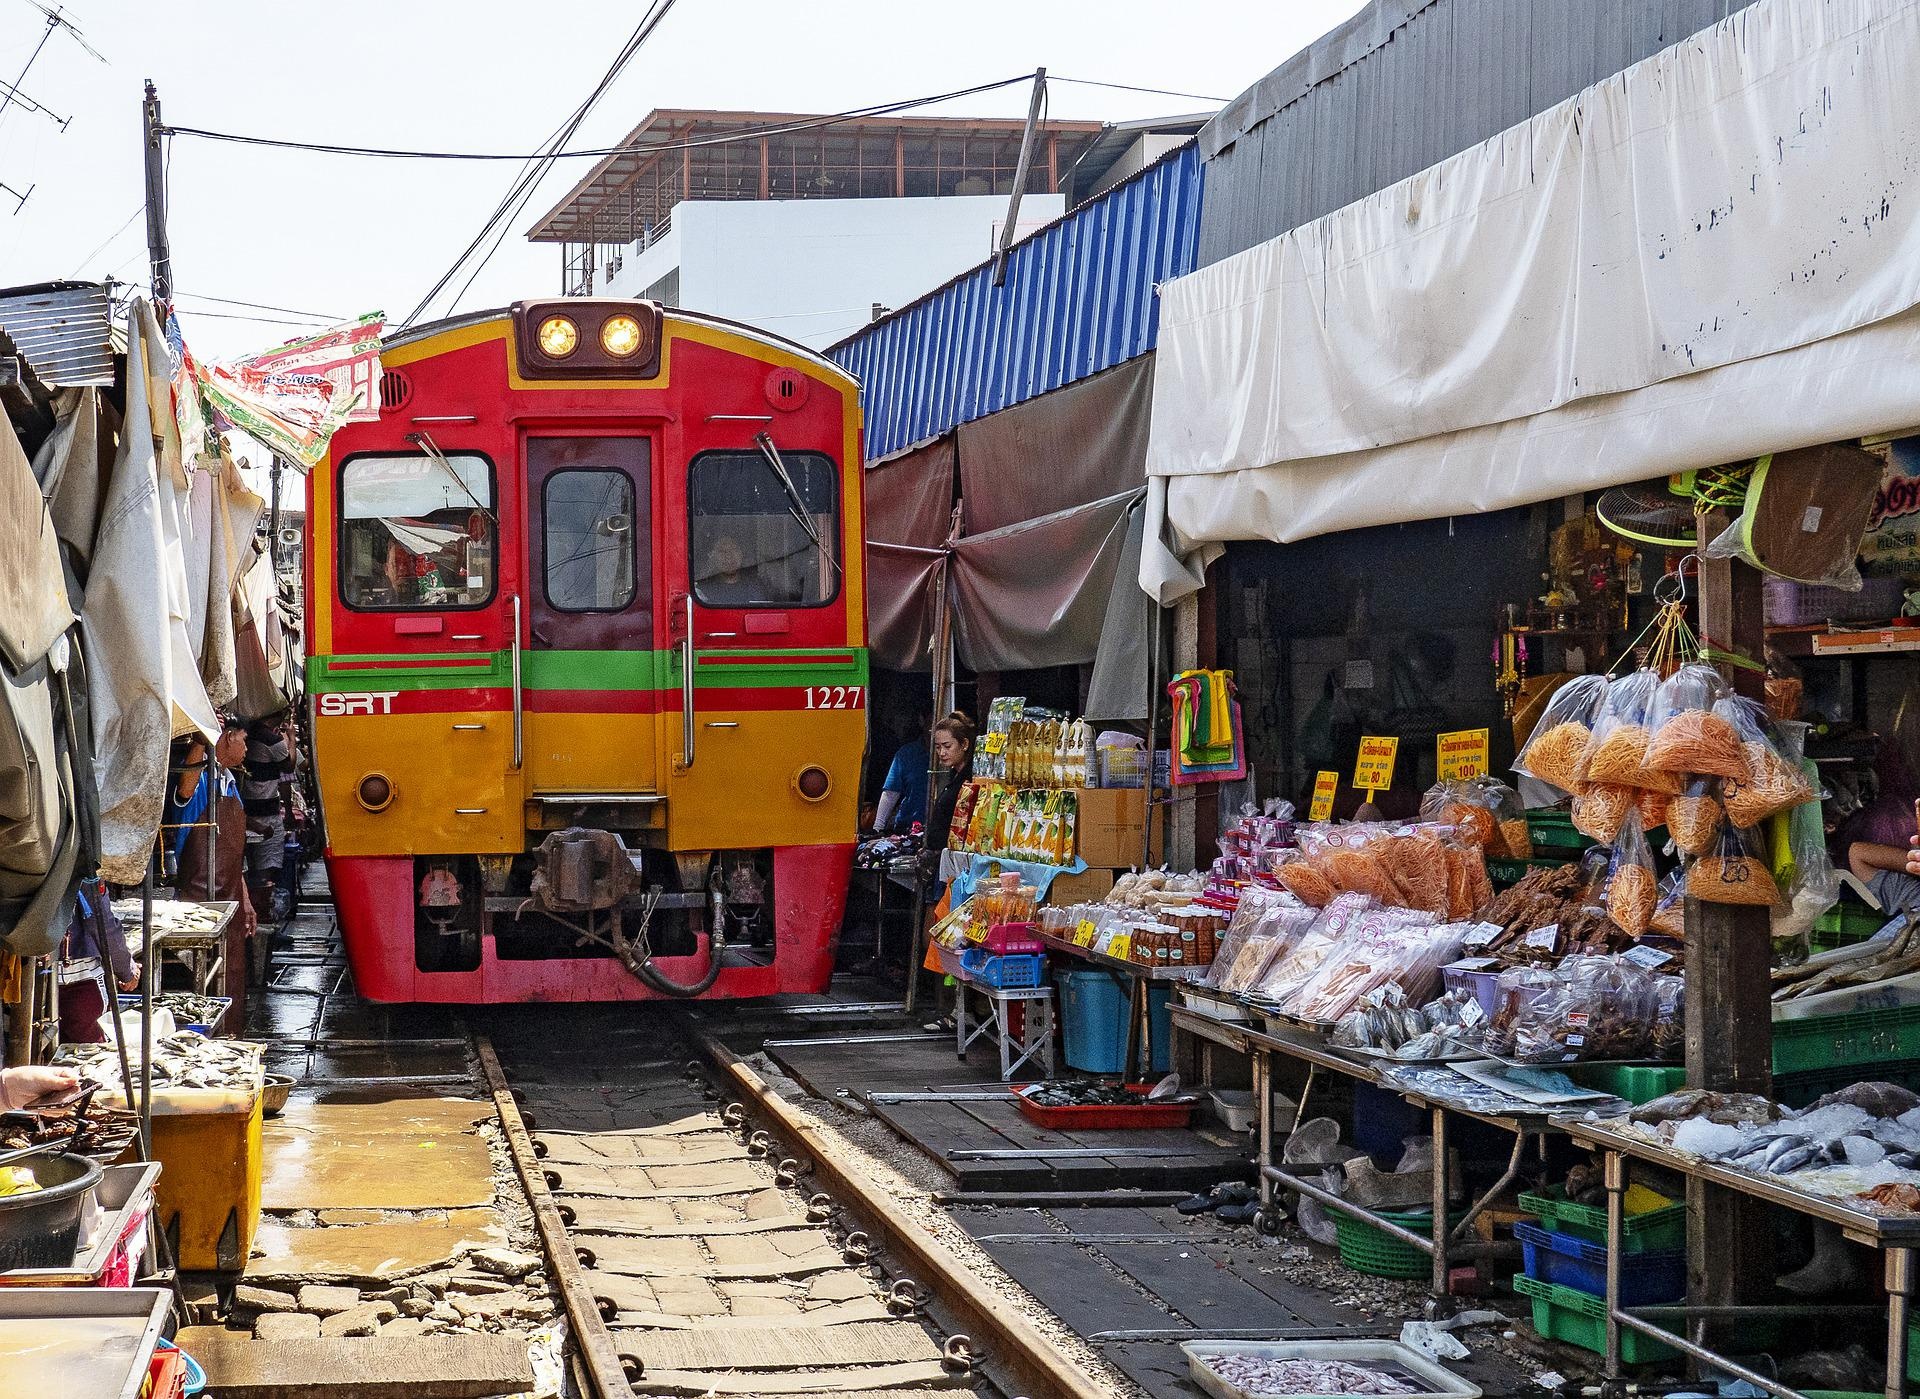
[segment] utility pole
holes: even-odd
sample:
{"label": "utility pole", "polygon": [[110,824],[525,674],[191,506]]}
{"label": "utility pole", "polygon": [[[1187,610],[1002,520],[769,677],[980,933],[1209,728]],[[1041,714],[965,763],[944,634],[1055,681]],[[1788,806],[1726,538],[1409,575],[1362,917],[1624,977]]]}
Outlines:
{"label": "utility pole", "polygon": [[160,103],[154,85],[150,79],[145,82],[143,109],[143,147],[145,178],[145,209],[151,273],[151,294],[156,305],[171,301],[172,275],[167,231]]}
{"label": "utility pole", "polygon": [[1037,139],[1037,129],[1045,98],[1046,68],[1036,69],[1029,109],[1016,166],[1007,214],[1001,232],[1000,245],[996,253],[992,283],[996,288],[1004,284],[1009,250],[1016,235],[1017,217],[1025,184],[1027,180]]}

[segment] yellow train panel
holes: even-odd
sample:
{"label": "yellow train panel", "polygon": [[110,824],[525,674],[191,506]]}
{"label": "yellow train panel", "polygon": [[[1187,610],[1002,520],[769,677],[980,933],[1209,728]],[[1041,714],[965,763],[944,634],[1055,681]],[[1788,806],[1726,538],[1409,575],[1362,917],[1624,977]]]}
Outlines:
{"label": "yellow train panel", "polygon": [[[374,856],[403,854],[518,853],[524,848],[523,780],[512,768],[511,716],[497,712],[472,713],[450,712],[316,717],[314,741],[329,847],[336,856]],[[359,801],[356,790],[364,774],[384,773],[393,785],[393,799],[383,811],[369,812]]]}
{"label": "yellow train panel", "polygon": [[[669,839],[674,849],[740,848],[845,843],[856,826],[860,762],[865,740],[865,711],[851,710],[701,711],[697,720],[695,762],[690,770],[675,765],[669,785]],[[810,765],[826,769],[833,782],[824,800],[808,801],[794,786],[798,774]],[[680,724],[674,722],[671,737],[677,745]]]}

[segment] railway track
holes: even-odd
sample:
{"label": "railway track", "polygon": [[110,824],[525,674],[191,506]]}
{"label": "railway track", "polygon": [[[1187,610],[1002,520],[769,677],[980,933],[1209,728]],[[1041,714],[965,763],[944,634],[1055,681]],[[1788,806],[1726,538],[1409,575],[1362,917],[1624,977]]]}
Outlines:
{"label": "railway track", "polygon": [[853,1169],[754,1070],[687,1018],[662,1016],[580,1043],[580,1036],[503,1036],[500,1047],[476,1032],[476,1048],[575,1338],[575,1375],[596,1399],[634,1394],[827,1396],[903,1399],[917,1394],[1012,1399],[1093,1399],[1106,1393],[1004,1299],[979,1285],[945,1247]]}

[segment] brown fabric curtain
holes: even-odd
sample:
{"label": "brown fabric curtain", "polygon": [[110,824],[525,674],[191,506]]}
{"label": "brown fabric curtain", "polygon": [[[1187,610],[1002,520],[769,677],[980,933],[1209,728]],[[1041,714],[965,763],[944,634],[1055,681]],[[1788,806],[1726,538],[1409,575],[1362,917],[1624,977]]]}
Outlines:
{"label": "brown fabric curtain", "polygon": [[923,670],[929,668],[935,574],[946,564],[945,544],[951,519],[955,474],[955,442],[951,434],[868,467],[864,477],[867,544],[869,644],[874,664],[892,670]]}
{"label": "brown fabric curtain", "polygon": [[964,533],[974,536],[1108,498],[1143,486],[1151,408],[1154,355],[1147,354],[1068,386],[957,428]]}

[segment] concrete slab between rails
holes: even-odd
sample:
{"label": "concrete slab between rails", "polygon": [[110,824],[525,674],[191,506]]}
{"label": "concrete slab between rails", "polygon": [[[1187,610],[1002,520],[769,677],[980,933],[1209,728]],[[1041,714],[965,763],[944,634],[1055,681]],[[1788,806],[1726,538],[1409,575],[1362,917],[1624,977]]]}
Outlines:
{"label": "concrete slab between rails", "polygon": [[266,1124],[263,1133],[263,1207],[270,1211],[349,1208],[415,1210],[487,1206],[494,1200],[489,1153],[475,1127],[494,1116],[491,1105],[482,1101],[402,1094],[383,1089],[380,1093],[296,1094],[281,1117]]}
{"label": "concrete slab between rails", "polygon": [[479,1208],[431,1212],[402,1219],[373,1218],[358,1222],[333,1217],[345,1212],[328,1211],[321,1215],[321,1227],[296,1227],[282,1220],[267,1218],[259,1225],[246,1275],[254,1280],[338,1281],[376,1283],[431,1267],[475,1247],[506,1242],[506,1232],[494,1210]]}
{"label": "concrete slab between rails", "polygon": [[524,1339],[510,1336],[454,1336],[395,1339],[377,1337],[304,1341],[259,1341],[240,1333],[208,1326],[182,1329],[176,1342],[207,1371],[209,1399],[480,1399],[530,1390],[534,1380]]}

